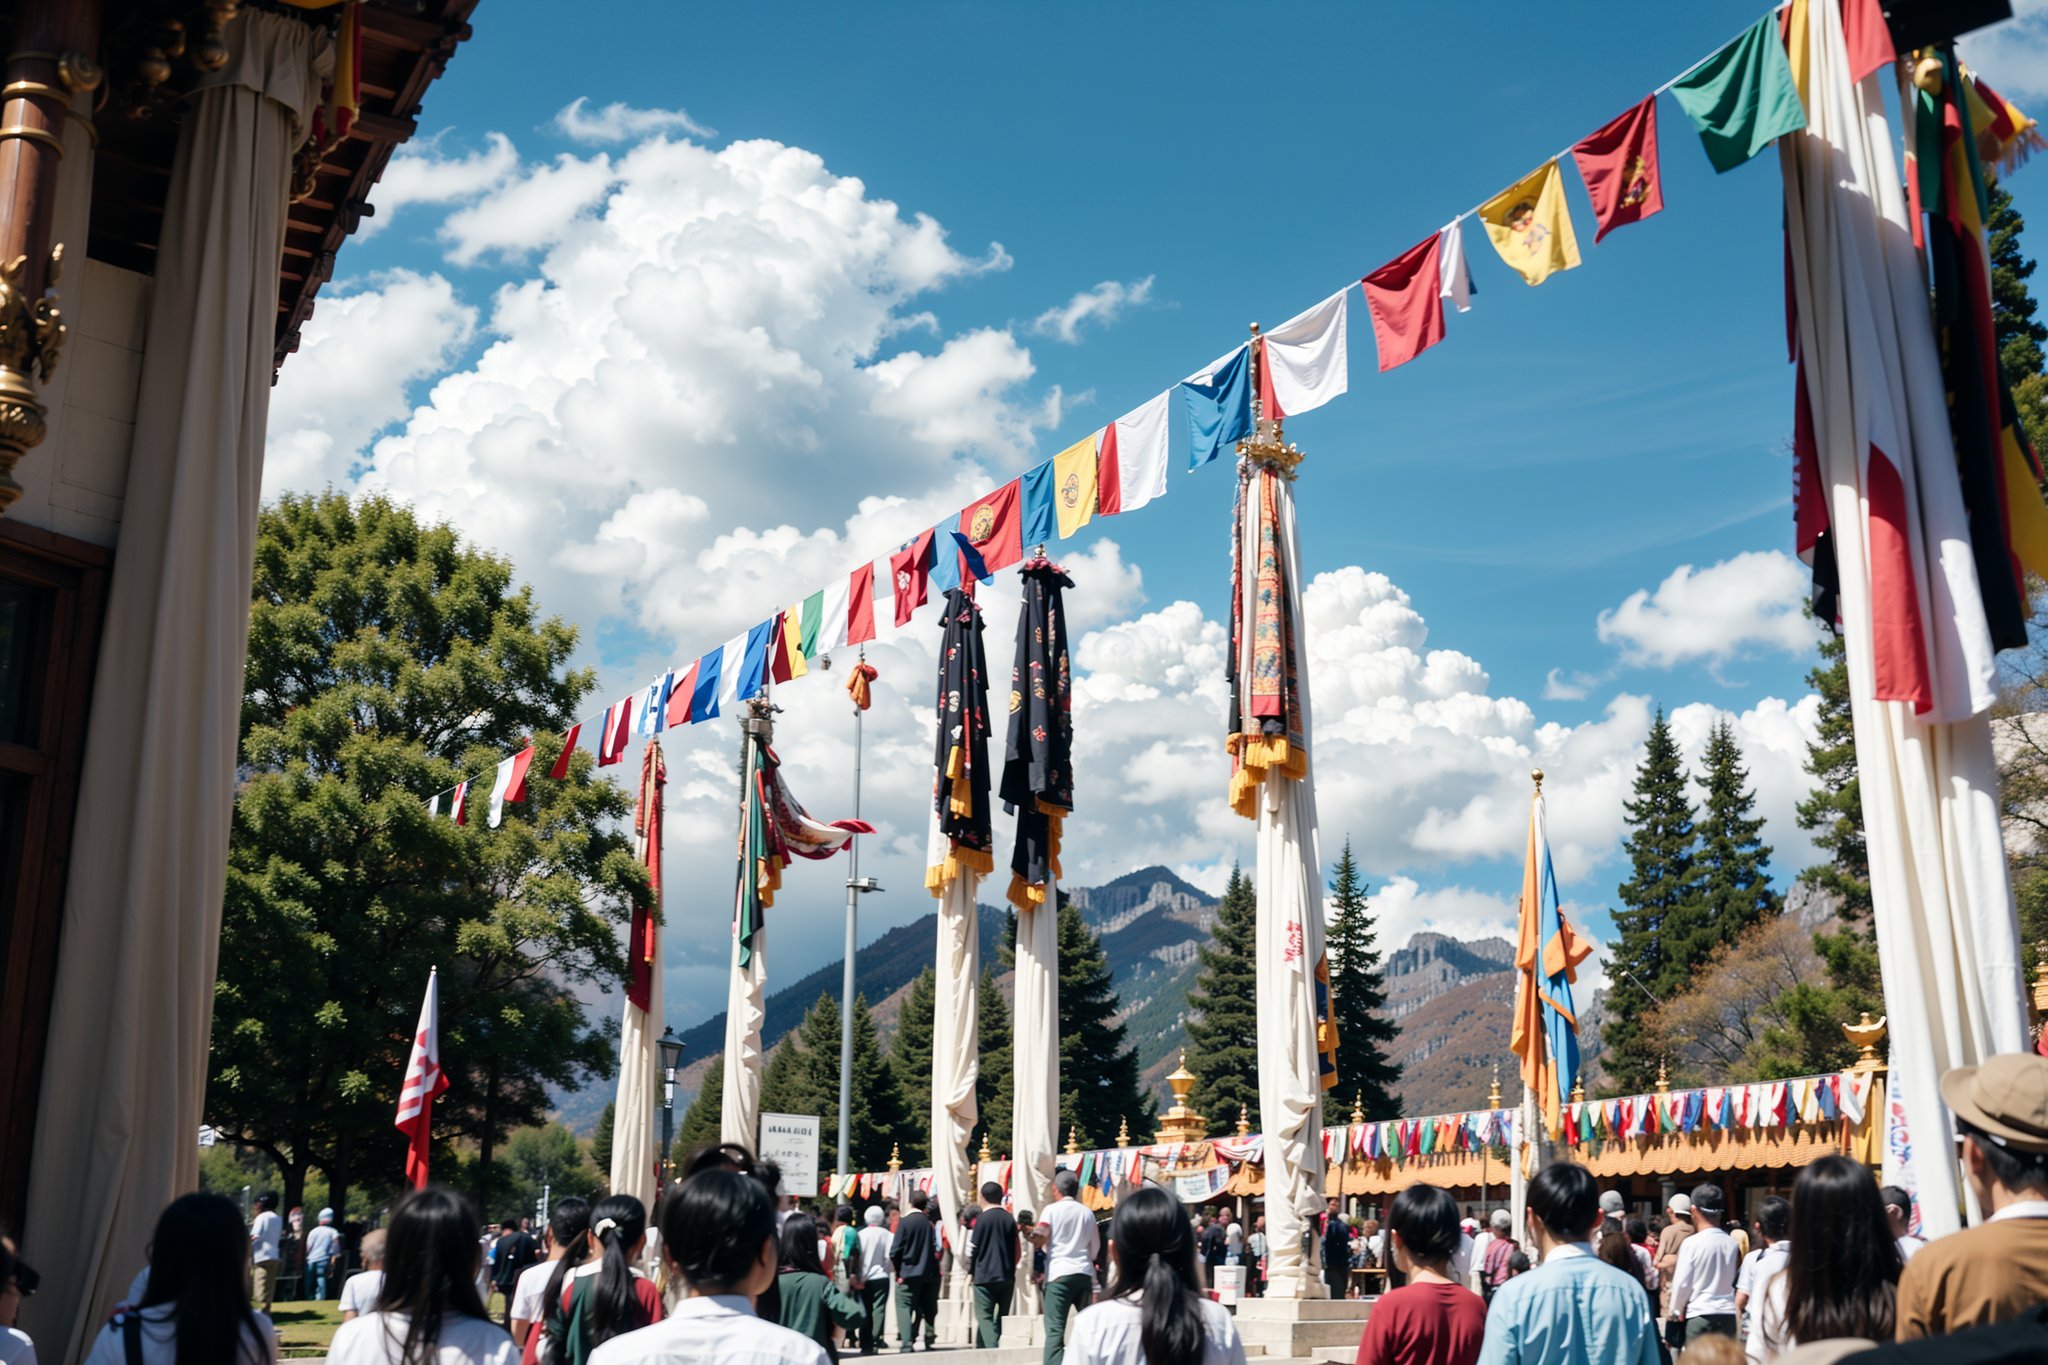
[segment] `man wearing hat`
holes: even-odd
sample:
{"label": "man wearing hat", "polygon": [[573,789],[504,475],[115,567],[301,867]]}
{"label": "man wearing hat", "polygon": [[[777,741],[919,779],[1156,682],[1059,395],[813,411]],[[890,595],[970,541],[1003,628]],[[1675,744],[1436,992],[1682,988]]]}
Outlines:
{"label": "man wearing hat", "polygon": [[1913,1256],[1898,1287],[1897,1336],[1902,1340],[1948,1333],[1973,1326],[2010,1320],[2048,1300],[2048,1057],[2019,1053],[1992,1056],[1980,1066],[1955,1068],[1942,1077],[1939,1090],[1955,1118],[1965,1176],[1986,1219],[1981,1225],[1928,1243]]}
{"label": "man wearing hat", "polygon": [[319,1212],[317,1225],[305,1236],[305,1278],[312,1291],[310,1297],[317,1302],[327,1300],[330,1271],[340,1240],[340,1235],[334,1224],[334,1214],[332,1208],[324,1208]]}
{"label": "man wearing hat", "polygon": [[1692,1220],[1692,1199],[1684,1193],[1674,1193],[1667,1202],[1668,1223],[1659,1236],[1655,1266],[1663,1286],[1660,1302],[1668,1317],[1670,1304],[1670,1290],[1681,1245],[1694,1231]]}
{"label": "man wearing hat", "polygon": [[1689,1202],[1694,1232],[1684,1239],[1676,1259],[1670,1294],[1670,1319],[1683,1323],[1685,1345],[1711,1333],[1733,1337],[1736,1333],[1735,1284],[1742,1256],[1736,1243],[1721,1226],[1726,1216],[1726,1199],[1718,1184],[1704,1183],[1694,1188]]}

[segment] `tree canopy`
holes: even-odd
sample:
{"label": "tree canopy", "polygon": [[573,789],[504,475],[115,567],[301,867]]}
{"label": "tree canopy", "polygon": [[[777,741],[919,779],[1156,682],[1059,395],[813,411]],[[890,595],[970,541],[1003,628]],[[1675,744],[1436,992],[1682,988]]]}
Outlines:
{"label": "tree canopy", "polygon": [[1189,1103],[1207,1118],[1212,1135],[1232,1132],[1242,1111],[1256,1128],[1260,1121],[1256,1041],[1256,903],[1250,880],[1234,865],[1219,906],[1217,920],[1210,940],[1199,947],[1200,970],[1189,998],[1187,1065],[1197,1079]]}
{"label": "tree canopy", "polygon": [[1399,1038],[1399,1028],[1386,1014],[1386,991],[1367,890],[1357,866],[1347,837],[1335,868],[1329,895],[1330,912],[1326,940],[1337,1035],[1337,1089],[1325,1092],[1325,1119],[1332,1123],[1348,1123],[1352,1104],[1360,1104],[1368,1118],[1387,1118],[1399,1114],[1401,1068],[1388,1054]]}

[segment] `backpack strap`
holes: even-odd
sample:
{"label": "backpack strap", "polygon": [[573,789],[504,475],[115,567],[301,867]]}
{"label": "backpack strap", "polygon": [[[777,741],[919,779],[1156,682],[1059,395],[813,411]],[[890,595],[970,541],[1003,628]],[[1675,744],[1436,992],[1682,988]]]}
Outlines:
{"label": "backpack strap", "polygon": [[120,1315],[116,1321],[122,1333],[126,1365],[144,1365],[142,1337],[142,1320],[139,1312],[131,1310]]}

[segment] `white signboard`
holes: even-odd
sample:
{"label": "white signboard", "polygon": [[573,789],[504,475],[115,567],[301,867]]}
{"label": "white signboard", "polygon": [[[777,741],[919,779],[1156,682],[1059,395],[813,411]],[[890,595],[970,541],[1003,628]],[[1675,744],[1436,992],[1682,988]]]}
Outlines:
{"label": "white signboard", "polygon": [[765,1112],[761,1117],[759,1152],[761,1158],[775,1161],[781,1169],[780,1194],[802,1197],[815,1197],[819,1192],[820,1117]]}
{"label": "white signboard", "polygon": [[1241,1265],[1223,1265],[1212,1271],[1217,1301],[1226,1306],[1236,1306],[1242,1299],[1244,1286],[1245,1268]]}

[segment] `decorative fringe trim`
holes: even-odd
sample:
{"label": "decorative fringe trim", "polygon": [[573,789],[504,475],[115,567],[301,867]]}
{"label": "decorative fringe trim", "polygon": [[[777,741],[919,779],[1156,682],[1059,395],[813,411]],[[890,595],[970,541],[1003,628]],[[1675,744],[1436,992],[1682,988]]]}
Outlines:
{"label": "decorative fringe trim", "polygon": [[1225,748],[1235,760],[1227,795],[1229,807],[1242,818],[1257,819],[1256,794],[1263,779],[1270,774],[1297,781],[1305,779],[1308,773],[1308,753],[1306,747],[1292,744],[1287,737],[1237,733],[1228,737]]}
{"label": "decorative fringe trim", "polygon": [[1032,911],[1043,907],[1047,899],[1046,885],[1027,882],[1021,874],[1014,874],[1006,897],[1008,902],[1021,912]]}
{"label": "decorative fringe trim", "polygon": [[972,818],[974,811],[972,785],[967,776],[964,749],[956,744],[949,752],[946,768],[946,776],[951,785],[948,799],[950,815],[963,818]]}
{"label": "decorative fringe trim", "polygon": [[971,871],[983,876],[991,875],[994,870],[993,857],[989,852],[963,848],[956,845],[951,847],[942,863],[928,867],[925,880],[926,889],[936,898],[941,897],[946,887],[964,872]]}

